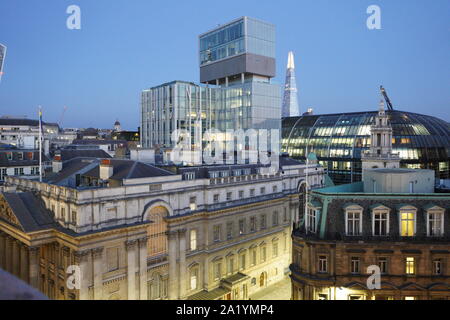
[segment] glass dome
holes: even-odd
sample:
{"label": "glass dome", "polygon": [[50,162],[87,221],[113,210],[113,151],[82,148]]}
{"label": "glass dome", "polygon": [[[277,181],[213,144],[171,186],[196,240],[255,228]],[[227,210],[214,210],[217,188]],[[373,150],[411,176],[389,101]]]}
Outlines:
{"label": "glass dome", "polygon": [[[282,122],[282,151],[289,153],[292,158],[305,160],[305,153],[314,152],[322,165],[328,169],[328,173],[335,183],[340,184],[361,181],[361,153],[369,149],[371,143],[370,134],[370,128],[378,112],[366,112],[319,115],[307,115],[299,117],[284,118]],[[430,116],[400,111],[386,111],[393,129],[393,152],[400,154],[402,167],[409,168],[434,169],[437,177],[443,179],[450,179],[449,169],[450,161],[450,124],[440,119]]]}

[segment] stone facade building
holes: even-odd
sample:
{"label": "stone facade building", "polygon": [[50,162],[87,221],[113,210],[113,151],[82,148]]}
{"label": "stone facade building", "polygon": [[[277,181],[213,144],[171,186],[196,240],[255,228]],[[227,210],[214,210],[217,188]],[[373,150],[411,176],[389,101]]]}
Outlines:
{"label": "stone facade building", "polygon": [[308,182],[311,187],[323,186],[324,170],[316,164],[306,165],[282,156],[279,171],[271,175],[260,174],[261,165],[242,165],[178,168],[171,171],[140,162],[127,160],[88,158],[75,158],[65,162],[56,159],[53,167],[55,172],[42,182],[12,177],[6,179],[8,192],[0,194],[0,266],[29,283],[53,299],[246,299],[259,290],[284,278],[290,264],[292,220],[297,219],[300,186],[306,183],[304,174],[308,171]]}
{"label": "stone facade building", "polygon": [[[399,160],[394,157],[384,157],[385,164],[377,168],[372,164],[377,155],[392,155],[391,149],[387,143],[382,152],[364,158],[371,163],[364,172],[364,181],[356,183],[314,190],[306,196],[306,206],[299,223],[293,232],[293,262],[291,266],[292,299],[299,300],[409,300],[450,299],[450,194],[434,193],[435,176],[433,170],[422,170],[402,169],[391,165]],[[372,276],[374,272],[380,276],[378,284]],[[379,117],[384,120],[384,114],[380,111]]]}

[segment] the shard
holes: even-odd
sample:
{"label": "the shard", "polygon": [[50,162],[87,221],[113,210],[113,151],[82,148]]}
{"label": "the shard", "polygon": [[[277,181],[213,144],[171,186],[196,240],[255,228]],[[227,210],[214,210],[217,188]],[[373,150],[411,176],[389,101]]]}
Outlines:
{"label": "the shard", "polygon": [[285,86],[282,110],[282,117],[289,117],[300,116],[300,112],[297,93],[298,93],[296,82],[295,71],[294,55],[292,51],[288,54],[288,60]]}
{"label": "the shard", "polygon": [[3,67],[4,61],[6,54],[6,46],[5,46],[0,43],[0,82],[3,74]]}

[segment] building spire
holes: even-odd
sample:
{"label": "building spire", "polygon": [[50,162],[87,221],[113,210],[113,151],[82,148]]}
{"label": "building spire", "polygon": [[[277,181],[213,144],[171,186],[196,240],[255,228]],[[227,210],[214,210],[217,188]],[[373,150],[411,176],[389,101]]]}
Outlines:
{"label": "building spire", "polygon": [[291,50],[288,55],[288,59],[286,75],[286,81],[285,85],[283,102],[282,111],[282,117],[291,117],[300,116],[300,110],[298,102],[298,97],[297,93],[298,93],[295,74],[295,68],[294,55]]}

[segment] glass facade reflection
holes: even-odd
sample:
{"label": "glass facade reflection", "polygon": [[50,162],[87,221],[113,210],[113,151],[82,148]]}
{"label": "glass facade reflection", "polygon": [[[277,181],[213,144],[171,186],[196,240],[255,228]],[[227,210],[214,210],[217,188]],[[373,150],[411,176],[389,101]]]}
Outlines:
{"label": "glass facade reflection", "polygon": [[[363,112],[359,113],[352,113],[321,115],[310,115],[299,117],[284,118],[282,124],[282,151],[287,152],[294,158],[305,160],[306,148],[310,152],[315,152],[321,164],[328,168],[329,175],[335,183],[340,184],[360,181],[362,173],[361,166],[361,153],[369,149],[371,143],[370,138],[370,127],[377,112]],[[388,111],[389,120],[393,130],[393,153],[400,153],[402,167],[413,168],[432,169],[436,171],[436,177],[443,179],[450,178],[449,166],[450,162],[450,125],[446,122],[435,117],[400,111]]]}

